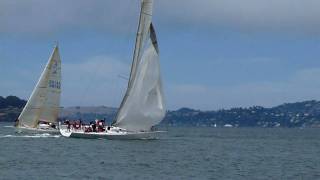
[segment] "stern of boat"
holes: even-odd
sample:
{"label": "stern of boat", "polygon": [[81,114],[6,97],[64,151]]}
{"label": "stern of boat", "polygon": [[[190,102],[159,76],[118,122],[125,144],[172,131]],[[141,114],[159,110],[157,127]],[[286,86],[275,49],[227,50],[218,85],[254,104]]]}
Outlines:
{"label": "stern of boat", "polygon": [[72,133],[70,130],[71,129],[68,129],[66,125],[61,125],[61,122],[59,122],[59,130],[61,135],[65,137],[70,137]]}

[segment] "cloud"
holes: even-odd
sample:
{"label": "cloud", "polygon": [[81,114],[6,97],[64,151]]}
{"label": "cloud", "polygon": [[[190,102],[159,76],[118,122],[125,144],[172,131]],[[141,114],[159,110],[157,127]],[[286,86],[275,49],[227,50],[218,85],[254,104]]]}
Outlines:
{"label": "cloud", "polygon": [[299,83],[302,84],[308,84],[319,85],[320,83],[319,77],[320,73],[320,68],[309,68],[307,69],[303,69],[297,72],[294,76],[293,82]]}
{"label": "cloud", "polygon": [[[320,81],[318,77],[320,77],[320,68],[308,68],[297,70],[290,77],[274,81],[263,80],[259,81],[255,80],[243,81],[240,83],[213,84],[209,85],[202,83],[184,83],[172,82],[170,78],[164,80],[165,95],[168,109],[177,109],[183,107],[189,107],[199,109],[207,110],[237,107],[247,107],[257,105],[270,107],[287,102],[293,102],[314,99],[320,99]],[[87,58],[71,63],[64,63],[62,67],[63,78],[62,85],[62,106],[71,106],[78,105],[83,106],[98,105],[102,105],[118,107],[123,97],[128,81],[118,77],[120,75],[128,77],[130,69],[130,64],[106,55],[101,55]],[[11,94],[26,98],[29,96],[40,74],[38,71],[30,73],[30,71],[23,71],[23,69],[11,69],[17,77],[7,79],[3,77],[1,80],[2,84],[2,95],[9,95]],[[258,61],[269,61],[268,58],[259,58]]]}
{"label": "cloud", "polygon": [[130,18],[135,12],[135,8],[130,8],[133,2],[128,0],[118,1],[92,0],[94,1],[80,0],[59,0],[53,1],[31,0],[26,1],[12,0],[2,0],[0,3],[0,23],[1,25],[0,32],[11,33],[23,33],[38,34],[36,33],[45,34],[66,31],[92,30],[111,31],[125,31],[129,23],[130,25]]}
{"label": "cloud", "polygon": [[62,103],[64,106],[77,105],[83,106],[84,105],[97,105],[118,106],[121,101],[122,97],[127,85],[127,81],[120,78],[119,79],[119,75],[128,76],[130,68],[130,65],[123,62],[119,60],[114,59],[107,56],[98,56],[89,58],[84,61],[77,63],[63,64],[62,70],[63,74],[63,79],[62,84],[63,88],[62,99]]}
{"label": "cloud", "polygon": [[[120,74],[123,77],[128,77],[130,70],[130,64],[125,61],[120,60],[104,55],[85,58],[72,63],[62,63],[62,89],[61,106],[67,106],[104,105],[117,107],[120,103],[127,86],[127,80],[119,77]],[[39,78],[44,66],[34,67],[12,66],[7,63],[2,63],[3,66],[0,66],[1,73],[6,74],[13,74],[9,76],[0,76],[1,88],[1,96],[14,95],[27,99],[30,95]]]}
{"label": "cloud", "polygon": [[[320,1],[316,0],[220,0],[155,0],[155,19],[161,23],[161,27],[172,30],[174,28],[181,28],[181,25],[198,28],[205,27],[209,28],[226,27],[249,31],[276,31],[308,33],[319,33],[320,29],[320,21],[318,21],[318,13],[320,10]],[[91,1],[83,0],[59,0],[53,1],[31,0],[26,1],[14,0],[0,0],[0,32],[12,33],[16,32],[21,33],[49,33],[65,31],[76,31],[90,29],[101,31],[116,32],[125,32],[129,29],[135,29],[138,17],[139,7],[139,0],[95,0]]]}
{"label": "cloud", "polygon": [[308,69],[304,69],[297,71],[289,80],[278,82],[259,82],[245,83],[238,85],[216,86],[210,86],[195,84],[177,84],[179,85],[172,84],[166,89],[167,101],[171,106],[169,108],[176,109],[182,107],[189,107],[207,110],[227,108],[238,107],[249,107],[255,105],[270,107],[278,105],[287,102],[292,102],[316,99],[320,99],[320,81],[318,77],[320,77],[320,68],[312,68]]}
{"label": "cloud", "polygon": [[168,19],[175,19],[175,21],[186,24],[192,23],[193,25],[204,26],[204,25],[217,27],[222,26],[231,27],[249,31],[273,31],[298,32],[319,33],[320,29],[320,23],[318,20],[318,13],[320,9],[320,1],[316,0],[240,0],[242,1],[234,0],[197,0],[199,1],[191,0],[161,0],[162,3],[158,2],[163,15]]}
{"label": "cloud", "polygon": [[63,64],[63,72],[70,76],[75,76],[79,77],[79,75],[91,76],[95,76],[96,78],[105,79],[112,79],[113,77],[117,77],[117,75],[127,73],[129,69],[129,65],[119,60],[116,60],[107,56],[97,56],[89,58],[88,59],[84,61],[79,63],[75,63]]}

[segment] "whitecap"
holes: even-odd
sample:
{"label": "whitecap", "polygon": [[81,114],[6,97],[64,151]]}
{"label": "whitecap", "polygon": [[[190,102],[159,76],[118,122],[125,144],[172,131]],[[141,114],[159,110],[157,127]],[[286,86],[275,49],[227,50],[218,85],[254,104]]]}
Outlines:
{"label": "whitecap", "polygon": [[58,138],[62,136],[58,135],[44,134],[43,134],[36,134],[32,135],[4,135],[0,136],[0,138]]}
{"label": "whitecap", "polygon": [[5,128],[14,128],[14,126],[2,126]]}

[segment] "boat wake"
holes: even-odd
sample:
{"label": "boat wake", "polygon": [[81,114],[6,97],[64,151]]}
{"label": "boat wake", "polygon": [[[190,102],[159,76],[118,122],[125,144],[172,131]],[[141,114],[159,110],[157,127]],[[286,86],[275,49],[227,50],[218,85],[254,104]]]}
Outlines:
{"label": "boat wake", "polygon": [[25,135],[0,135],[0,138],[58,138],[61,136],[59,135],[54,135],[46,133],[45,134],[41,134]]}
{"label": "boat wake", "polygon": [[14,128],[14,126],[2,126],[5,128]]}

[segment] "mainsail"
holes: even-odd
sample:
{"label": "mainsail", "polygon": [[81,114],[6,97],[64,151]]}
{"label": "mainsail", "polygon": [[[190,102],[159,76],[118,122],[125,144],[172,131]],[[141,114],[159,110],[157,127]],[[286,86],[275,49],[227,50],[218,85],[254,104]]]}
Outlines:
{"label": "mainsail", "polygon": [[53,51],[52,55],[51,55],[45,68],[41,75],[39,80],[30,97],[26,105],[23,110],[18,119],[19,120],[18,127],[23,127],[36,128],[39,122],[40,121],[47,122],[56,123],[58,118],[60,107],[61,82],[61,61],[59,53],[58,46],[56,46]]}
{"label": "mainsail", "polygon": [[121,104],[115,120],[113,124],[115,126],[126,129],[130,131],[149,131],[151,127],[161,122],[165,115],[165,108],[160,69],[158,44],[155,31],[151,21],[152,21],[152,16],[153,0],[143,0],[142,3],[139,23],[133,59],[128,87],[125,95]]}

